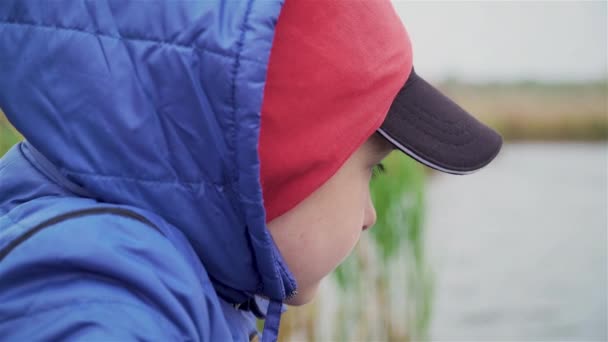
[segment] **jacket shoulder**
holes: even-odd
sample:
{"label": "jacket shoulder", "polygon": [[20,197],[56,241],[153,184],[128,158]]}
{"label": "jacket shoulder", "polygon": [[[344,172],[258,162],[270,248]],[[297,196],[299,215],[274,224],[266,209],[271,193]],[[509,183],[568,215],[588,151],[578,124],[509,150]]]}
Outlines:
{"label": "jacket shoulder", "polygon": [[[22,230],[12,240],[12,250],[0,260],[0,324],[0,335],[18,340],[57,339],[74,336],[96,339],[128,339],[132,338],[182,340],[223,340],[231,336],[217,297],[201,264],[185,253],[179,241],[165,225],[156,223],[130,210],[122,210],[134,216],[116,214],[117,206],[104,211],[100,205],[87,208],[58,213],[36,224],[28,224],[28,219],[12,221]],[[81,212],[61,221],[56,218],[76,212]],[[43,329],[32,329],[31,322],[38,322]],[[45,222],[54,218],[57,222],[44,226]],[[85,215],[86,210],[98,213]],[[16,244],[17,239],[24,239]]]}

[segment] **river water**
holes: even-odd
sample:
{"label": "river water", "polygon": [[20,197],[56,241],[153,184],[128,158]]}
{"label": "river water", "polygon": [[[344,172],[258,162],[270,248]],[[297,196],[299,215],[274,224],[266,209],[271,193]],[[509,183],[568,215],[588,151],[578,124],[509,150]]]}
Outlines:
{"label": "river water", "polygon": [[431,325],[431,339],[438,340],[495,341],[500,340],[540,340],[544,341],[567,340],[607,340],[607,212],[608,144],[517,143],[505,145],[501,153],[493,163],[475,174],[464,176],[434,174],[429,182],[427,198],[427,250],[436,278],[434,313]]}

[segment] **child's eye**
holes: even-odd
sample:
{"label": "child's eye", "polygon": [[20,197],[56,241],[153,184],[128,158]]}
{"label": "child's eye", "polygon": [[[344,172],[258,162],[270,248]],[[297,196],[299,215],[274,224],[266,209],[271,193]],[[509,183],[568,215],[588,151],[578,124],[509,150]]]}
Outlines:
{"label": "child's eye", "polygon": [[384,164],[380,163],[379,163],[375,165],[372,170],[372,179],[374,179],[380,175],[385,173],[386,171]]}

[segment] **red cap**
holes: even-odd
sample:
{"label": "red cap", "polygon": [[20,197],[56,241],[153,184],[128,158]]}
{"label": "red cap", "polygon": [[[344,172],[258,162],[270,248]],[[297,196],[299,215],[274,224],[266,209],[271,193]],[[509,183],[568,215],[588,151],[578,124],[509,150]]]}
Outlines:
{"label": "red cap", "polygon": [[412,69],[412,48],[407,32],[389,0],[342,1],[338,0],[316,1],[286,0],[278,20],[269,62],[262,109],[259,148],[262,187],[267,222],[283,214],[294,207],[332,177],[351,155],[381,126],[395,97],[405,83]]}

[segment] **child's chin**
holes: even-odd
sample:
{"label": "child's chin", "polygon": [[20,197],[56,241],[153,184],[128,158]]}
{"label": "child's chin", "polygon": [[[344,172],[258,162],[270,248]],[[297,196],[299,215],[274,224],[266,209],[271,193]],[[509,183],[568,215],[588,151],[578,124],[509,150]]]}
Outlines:
{"label": "child's chin", "polygon": [[318,283],[314,286],[310,287],[307,289],[301,291],[299,290],[298,294],[295,296],[291,298],[284,301],[285,304],[292,306],[301,306],[310,303],[314,298],[317,292],[318,288]]}

